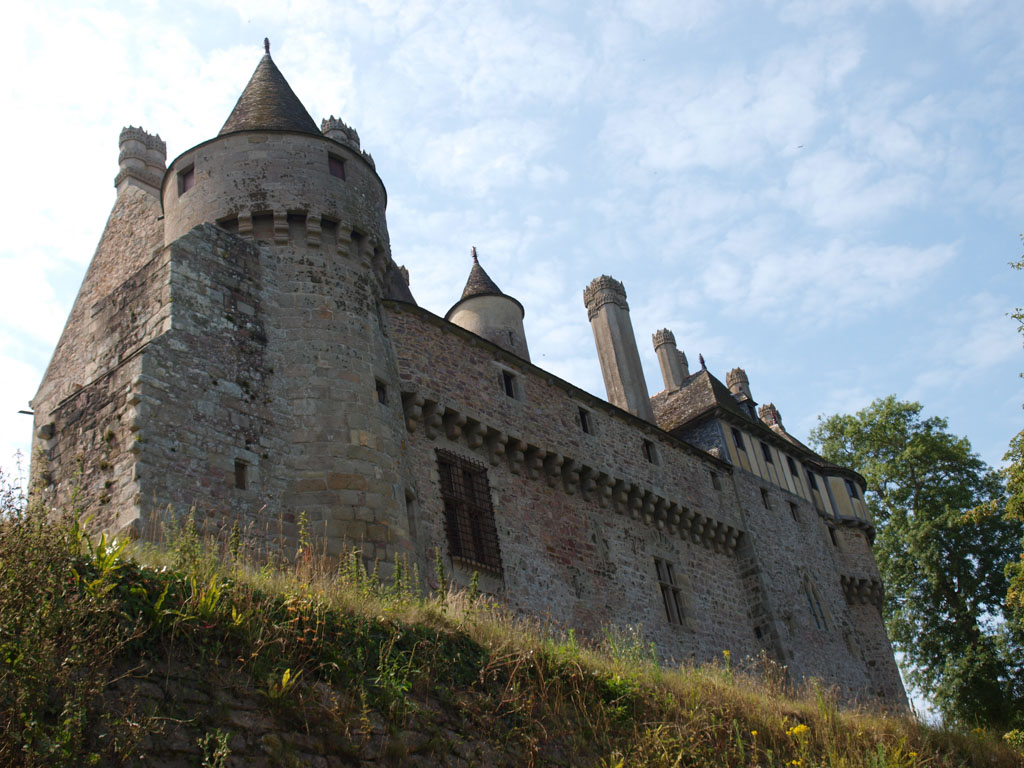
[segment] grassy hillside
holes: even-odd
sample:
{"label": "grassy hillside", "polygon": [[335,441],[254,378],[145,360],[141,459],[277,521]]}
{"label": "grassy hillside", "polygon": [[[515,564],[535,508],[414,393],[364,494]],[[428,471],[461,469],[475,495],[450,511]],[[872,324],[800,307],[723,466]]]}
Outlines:
{"label": "grassy hillside", "polygon": [[783,671],[766,662],[731,660],[726,648],[715,666],[662,669],[638,628],[610,631],[598,642],[584,644],[570,632],[511,618],[485,596],[451,591],[428,597],[417,586],[423,579],[399,562],[396,583],[384,586],[362,567],[357,551],[340,563],[327,563],[307,546],[287,561],[253,557],[238,530],[225,542],[204,541],[188,521],[164,549],[133,547],[85,538],[73,517],[46,521],[39,513],[19,511],[10,496],[0,526],[0,765],[289,765],[896,766],[1016,766],[1023,762],[995,733],[936,731],[908,717],[839,710],[829,692],[812,686],[798,692],[786,690]]}

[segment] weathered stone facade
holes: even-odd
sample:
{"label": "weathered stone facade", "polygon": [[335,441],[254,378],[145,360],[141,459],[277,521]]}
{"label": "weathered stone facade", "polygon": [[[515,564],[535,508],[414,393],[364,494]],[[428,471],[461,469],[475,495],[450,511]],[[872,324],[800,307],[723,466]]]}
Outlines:
{"label": "weathered stone facade", "polygon": [[214,532],[239,524],[247,537],[265,547],[295,547],[302,516],[328,556],[355,545],[385,572],[399,555],[429,574],[437,551],[461,584],[479,572],[481,586],[515,609],[597,636],[606,625],[640,625],[666,662],[767,655],[787,665],[795,678],[818,677],[855,697],[901,705],[906,701],[879,612],[883,593],[871,549],[872,527],[863,502],[863,478],[827,463],[786,433],[774,405],[757,413],[745,372],[730,371],[730,390],[703,368],[692,375],[669,330],[654,335],[667,389],[649,398],[621,283],[602,275],[585,296],[612,405],[529,363],[520,302],[502,293],[476,262],[463,295],[444,320],[415,305],[404,272],[391,258],[385,216],[386,192],[354,130],[332,117],[318,130],[267,55],[218,136],[183,153],[163,172],[163,142],[137,128],[125,129],[113,212],[36,399],[34,472],[53,505],[77,502],[107,531],[159,537],[161,520],[193,508]]}

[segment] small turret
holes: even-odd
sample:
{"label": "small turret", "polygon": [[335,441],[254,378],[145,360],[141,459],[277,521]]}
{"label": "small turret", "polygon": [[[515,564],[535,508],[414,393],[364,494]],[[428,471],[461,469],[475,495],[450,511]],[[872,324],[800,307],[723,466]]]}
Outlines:
{"label": "small turret", "polygon": [[166,143],[157,135],[150,134],[140,127],[129,126],[122,129],[119,139],[119,171],[114,180],[118,195],[131,186],[138,187],[158,198],[160,197],[160,189],[166,169]]}
{"label": "small turret", "polygon": [[609,402],[654,424],[654,416],[630,318],[625,289],[622,283],[607,275],[602,275],[591,282],[584,291],[584,301],[593,332]]}
{"label": "small turret", "polygon": [[332,116],[321,121],[321,131],[326,137],[343,144],[358,152],[360,151],[360,141],[358,133],[355,129],[349,126],[340,119]]}
{"label": "small turret", "polygon": [[685,379],[689,376],[688,363],[684,353],[677,349],[674,335],[669,329],[662,329],[653,334],[652,338],[664,381],[665,389],[671,391],[679,388]]}
{"label": "small turret", "polygon": [[524,309],[517,300],[503,293],[480,265],[475,246],[471,251],[473,262],[470,274],[460,300],[446,313],[445,319],[482,337],[502,348],[526,360],[530,359],[523,325]]}
{"label": "small turret", "polygon": [[740,401],[749,401],[753,403],[748,377],[744,370],[738,367],[731,370],[727,373],[726,382],[727,386],[732,394]]}

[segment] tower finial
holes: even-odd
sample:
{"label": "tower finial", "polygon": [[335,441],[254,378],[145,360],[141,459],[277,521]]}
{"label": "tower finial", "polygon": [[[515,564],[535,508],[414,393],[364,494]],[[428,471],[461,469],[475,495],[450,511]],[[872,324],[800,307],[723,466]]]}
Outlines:
{"label": "tower finial", "polygon": [[707,370],[706,364],[702,354],[699,354],[699,361],[701,365],[702,370]]}
{"label": "tower finial", "polygon": [[477,251],[475,246],[473,246],[471,250],[473,260],[475,264],[478,264],[478,260]]}
{"label": "tower finial", "polygon": [[269,38],[265,37],[264,42],[265,52],[268,56],[270,52],[270,43]]}

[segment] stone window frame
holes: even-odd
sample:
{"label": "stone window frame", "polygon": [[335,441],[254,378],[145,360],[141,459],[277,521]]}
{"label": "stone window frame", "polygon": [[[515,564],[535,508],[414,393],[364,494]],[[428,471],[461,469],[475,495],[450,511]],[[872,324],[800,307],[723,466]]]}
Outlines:
{"label": "stone window frame", "polygon": [[762,503],[765,509],[769,510],[773,509],[771,502],[768,488],[764,487],[760,487],[760,491]]}
{"label": "stone window frame", "polygon": [[328,152],[328,167],[329,175],[340,180],[346,180],[346,160],[338,154]]}
{"label": "stone window frame", "polygon": [[712,488],[716,491],[721,491],[722,489],[721,478],[719,474],[713,470],[709,470],[709,472],[712,484]]}
{"label": "stone window frame", "polygon": [[249,464],[243,460],[235,458],[234,463],[234,488],[237,490],[247,490],[248,486],[248,470]]}
{"label": "stone window frame", "polygon": [[816,628],[820,631],[828,631],[830,628],[830,624],[819,594],[813,581],[806,573],[803,577],[803,587],[808,606],[809,612]]}
{"label": "stone window frame", "polygon": [[655,466],[660,465],[660,458],[657,447],[652,440],[645,438],[641,438],[641,453],[647,462]]}
{"label": "stone window frame", "polygon": [[379,404],[384,405],[388,405],[389,401],[387,384],[379,378],[375,378],[376,399]]}
{"label": "stone window frame", "polygon": [[690,631],[694,631],[694,613],[690,593],[689,580],[685,575],[677,574],[671,560],[666,557],[654,556],[655,574],[658,584],[663,614],[670,625],[677,626]]}
{"label": "stone window frame", "polygon": [[177,174],[177,182],[178,196],[180,197],[186,193],[195,186],[195,164],[191,163],[180,170]]}
{"label": "stone window frame", "polygon": [[444,525],[450,556],[456,565],[479,570],[502,577],[501,552],[497,532],[486,465],[453,452],[438,448],[435,452],[438,472],[438,482],[444,513]]}
{"label": "stone window frame", "polygon": [[788,501],[791,516],[794,522],[800,523],[800,516],[797,503],[792,501]]}
{"label": "stone window frame", "polygon": [[525,393],[523,381],[523,376],[517,371],[496,361],[494,364],[498,371],[497,382],[502,393],[510,400],[521,402],[525,401]]}
{"label": "stone window frame", "polygon": [[594,416],[594,412],[583,406],[577,405],[577,414],[581,429],[583,433],[593,436],[596,434]]}

